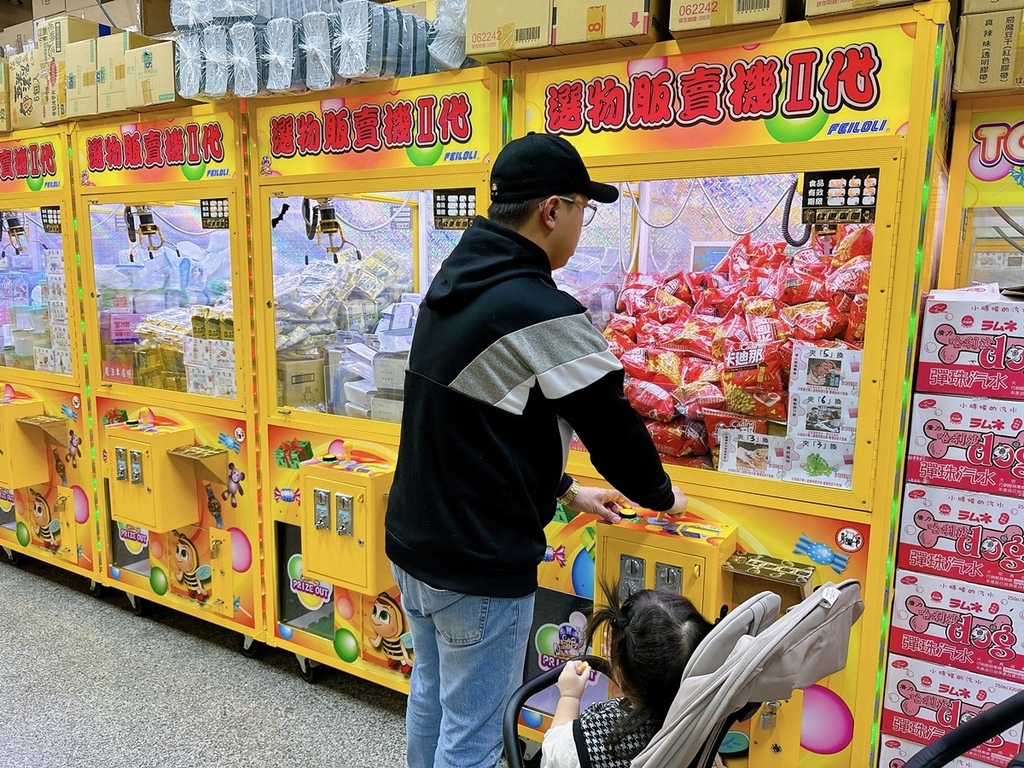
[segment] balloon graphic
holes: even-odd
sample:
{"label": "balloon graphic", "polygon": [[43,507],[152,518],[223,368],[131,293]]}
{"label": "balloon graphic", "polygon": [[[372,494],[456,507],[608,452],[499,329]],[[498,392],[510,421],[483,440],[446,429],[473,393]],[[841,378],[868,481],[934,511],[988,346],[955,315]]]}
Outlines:
{"label": "balloon graphic", "polygon": [[207,166],[205,162],[201,162],[197,164],[187,164],[180,166],[181,171],[184,177],[190,181],[197,181],[201,179],[205,176]]}
{"label": "balloon graphic", "polygon": [[71,488],[76,523],[81,524],[88,523],[90,514],[89,501],[87,494],[80,486],[76,485]]}
{"label": "balloon graphic", "polygon": [[652,57],[652,58],[632,60],[627,63],[627,75],[630,76],[640,73],[648,73],[652,74],[668,67],[668,62],[667,57]]}
{"label": "balloon graphic", "polygon": [[828,114],[820,109],[816,113],[807,117],[786,118],[781,112],[764,122],[765,130],[777,141],[781,143],[796,143],[810,140],[823,129],[828,119]]}
{"label": "balloon graphic", "polygon": [[34,192],[38,192],[42,189],[44,182],[43,176],[32,176],[27,179],[26,182],[29,189]]}
{"label": "balloon graphic", "polygon": [[852,714],[845,701],[834,692],[820,685],[812,685],[804,691],[800,744],[804,749],[817,754],[834,754],[846,748],[852,740],[854,723]]}
{"label": "balloon graphic", "polygon": [[149,541],[150,550],[152,557],[158,560],[162,559],[164,552],[164,544],[163,537],[159,535],[153,536],[151,534]]}
{"label": "balloon graphic", "polygon": [[547,624],[540,628],[535,635],[535,642],[536,648],[539,654],[543,654],[552,655],[557,646],[558,640],[558,627],[552,624]]}
{"label": "balloon graphic", "polygon": [[248,571],[252,564],[252,547],[248,538],[244,532],[238,528],[232,526],[229,530],[231,538],[231,545],[232,567],[235,572],[240,573],[244,573]]}
{"label": "balloon graphic", "polygon": [[28,527],[23,523],[19,521],[16,526],[16,537],[20,545],[26,548],[29,544],[31,539]]}
{"label": "balloon graphic", "polygon": [[282,623],[278,623],[278,632],[279,636],[286,640],[290,640],[293,636],[293,632],[292,627],[286,624]]}
{"label": "balloon graphic", "polygon": [[980,181],[991,182],[997,181],[1006,177],[1014,168],[1013,164],[1001,156],[997,163],[993,166],[986,166],[981,161],[981,145],[977,145],[969,154],[968,163],[968,168],[971,174]]}
{"label": "balloon graphic", "polygon": [[354,662],[359,657],[359,643],[352,632],[345,628],[341,628],[336,631],[334,641],[334,648],[338,656],[344,661],[350,663]]}
{"label": "balloon graphic", "polygon": [[167,593],[169,585],[166,572],[160,568],[155,566],[151,569],[150,580],[150,584],[152,589],[155,594],[162,596]]}
{"label": "balloon graphic", "polygon": [[115,566],[110,566],[108,570],[110,577],[118,581],[120,577],[120,569]]}
{"label": "balloon graphic", "polygon": [[406,153],[413,165],[420,167],[426,167],[434,165],[440,158],[443,152],[444,145],[436,141],[433,145],[426,147],[421,147],[414,145],[406,148]]}
{"label": "balloon graphic", "polygon": [[521,718],[524,724],[528,727],[536,729],[540,727],[543,721],[543,716],[534,710],[527,708],[523,708],[521,712]]}
{"label": "balloon graphic", "polygon": [[593,600],[595,579],[595,568],[593,558],[585,548],[580,550],[573,562],[571,574],[574,593],[578,596]]}
{"label": "balloon graphic", "polygon": [[335,609],[338,616],[345,620],[350,620],[354,614],[354,605],[348,594],[347,590],[340,590],[336,595]]}

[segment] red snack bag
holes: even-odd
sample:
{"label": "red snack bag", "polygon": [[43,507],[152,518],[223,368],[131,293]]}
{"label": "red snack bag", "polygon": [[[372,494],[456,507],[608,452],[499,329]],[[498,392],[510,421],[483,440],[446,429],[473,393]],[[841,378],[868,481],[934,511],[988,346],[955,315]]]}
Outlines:
{"label": "red snack bag", "polygon": [[838,245],[832,254],[831,261],[832,267],[837,268],[860,256],[870,256],[873,248],[873,224],[865,225],[841,225],[837,232]]}
{"label": "red snack bag", "polygon": [[870,276],[871,262],[870,255],[855,257],[833,271],[826,279],[826,288],[833,293],[843,292],[851,294],[862,294],[867,293]]}
{"label": "red snack bag", "polygon": [[693,300],[696,301],[703,292],[712,288],[721,287],[728,284],[728,278],[724,275],[711,271],[703,272],[686,272],[682,273],[683,280],[689,289]]}
{"label": "red snack bag", "polygon": [[775,284],[767,292],[769,297],[774,298],[786,305],[799,304],[814,300],[826,300],[828,296],[823,277],[815,276],[805,265],[785,264],[778,272]]}
{"label": "red snack bag", "polygon": [[722,387],[725,398],[725,410],[749,415],[781,420],[785,418],[787,405],[783,385],[783,367],[782,342],[776,341],[758,344],[750,343],[735,345],[727,345],[722,375]]}
{"label": "red snack bag", "polygon": [[776,300],[770,297],[758,295],[756,296],[745,296],[741,298],[738,303],[738,307],[741,312],[748,316],[770,317],[771,318],[777,317],[780,306]]}
{"label": "red snack bag", "polygon": [[690,305],[663,289],[658,289],[653,298],[653,305],[648,314],[654,319],[661,323],[673,323],[683,321],[690,313]]}
{"label": "red snack bag", "polygon": [[661,283],[658,279],[648,274],[639,272],[629,272],[624,277],[622,286],[622,290],[635,289],[651,290],[660,287]]}
{"label": "red snack bag", "polygon": [[665,422],[671,421],[677,417],[676,408],[676,402],[669,391],[652,382],[635,379],[631,379],[625,384],[624,391],[629,401],[636,411],[645,418]]}
{"label": "red snack bag", "polygon": [[606,329],[625,336],[634,341],[636,340],[636,335],[637,319],[628,315],[614,313],[610,315]]}
{"label": "red snack bag", "polygon": [[716,266],[716,271],[723,271],[728,274],[730,283],[735,283],[742,278],[750,268],[750,260],[748,255],[751,246],[750,235],[746,234],[739,238],[731,247],[722,263]]}
{"label": "red snack bag", "polygon": [[747,283],[734,283],[725,286],[711,288],[703,292],[694,304],[694,314],[722,317],[727,316],[739,299],[746,295]]}
{"label": "red snack bag", "polygon": [[688,384],[699,381],[718,382],[721,380],[721,372],[718,364],[700,358],[690,357],[682,357],[682,384]]}
{"label": "red snack bag", "polygon": [[842,340],[847,343],[858,348],[863,347],[865,333],[868,296],[865,293],[854,296],[851,308],[848,315],[847,328]]}
{"label": "red snack bag", "polygon": [[662,423],[649,421],[645,424],[659,453],[675,458],[706,455],[709,453],[706,428],[702,422],[680,418],[670,423]]}
{"label": "red snack bag", "polygon": [[635,343],[626,336],[606,329],[603,335],[607,342],[609,349],[616,358],[620,358],[629,351],[635,348]]}
{"label": "red snack bag", "polygon": [[678,387],[682,382],[683,378],[682,369],[683,362],[681,356],[676,352],[640,347],[636,347],[625,352],[620,358],[621,362],[626,373],[634,379],[651,382],[665,387],[672,388]]}
{"label": "red snack bag", "polygon": [[653,305],[652,297],[654,289],[644,289],[632,288],[624,290],[619,294],[616,307],[618,311],[622,312],[635,317],[649,312]]}
{"label": "red snack bag", "polygon": [[637,318],[636,331],[636,341],[639,346],[650,348],[655,348],[660,346],[660,340],[670,332],[663,329],[663,325],[648,315]]}
{"label": "red snack bag", "polygon": [[747,320],[743,315],[736,313],[722,322],[714,331],[712,343],[712,354],[714,360],[724,360],[727,344],[736,345],[751,341]]}
{"label": "red snack bag", "polygon": [[707,429],[709,446],[714,464],[717,466],[720,445],[719,430],[724,429],[740,429],[754,433],[761,434],[767,434],[767,419],[748,416],[721,410],[707,408],[703,409],[703,418]]}
{"label": "red snack bag", "polygon": [[847,319],[832,303],[824,301],[813,301],[783,308],[780,313],[780,322],[783,329],[789,336],[795,339],[809,341],[840,337],[846,329]]}
{"label": "red snack bag", "polygon": [[777,320],[773,317],[753,315],[746,315],[746,321],[749,338],[752,342],[759,343],[781,340],[784,336]]}
{"label": "red snack bag", "polygon": [[677,402],[677,411],[687,418],[694,419],[700,418],[703,408],[720,408],[724,405],[725,399],[721,389],[713,383],[698,380],[681,386],[671,393]]}
{"label": "red snack bag", "polygon": [[759,241],[748,248],[749,267],[756,269],[776,270],[786,259],[785,253],[787,244],[783,242]]}
{"label": "red snack bag", "polygon": [[713,360],[712,345],[715,328],[721,323],[720,319],[694,314],[689,317],[686,322],[681,325],[664,326],[667,332],[662,335],[659,346],[663,348],[679,352],[685,355],[698,357],[708,360]]}

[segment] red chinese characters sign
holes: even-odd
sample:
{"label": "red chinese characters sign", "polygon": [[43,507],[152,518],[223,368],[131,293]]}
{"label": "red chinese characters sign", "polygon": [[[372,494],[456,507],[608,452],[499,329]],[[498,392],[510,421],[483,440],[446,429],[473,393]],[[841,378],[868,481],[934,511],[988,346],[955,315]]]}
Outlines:
{"label": "red chinese characters sign", "polygon": [[66,164],[63,160],[66,156],[66,140],[58,135],[30,141],[25,140],[0,142],[0,193],[16,193],[60,190],[66,185]]}
{"label": "red chinese characters sign", "polygon": [[[575,67],[570,71],[551,71],[549,60],[528,70],[526,92],[527,119],[525,129],[581,137],[579,145],[584,154],[595,155],[796,142],[846,137],[865,133],[892,134],[905,130],[909,107],[913,41],[901,27],[873,30],[867,39],[849,39],[848,35],[821,35],[802,44],[780,42],[586,67]],[[645,134],[641,144],[631,138],[636,131]]]}
{"label": "red chinese characters sign", "polygon": [[127,124],[112,124],[99,128],[91,128],[77,139],[82,186],[112,186],[143,183],[167,183],[234,178],[237,168],[232,117],[226,115],[163,120],[151,123]]}
{"label": "red chinese characters sign", "polygon": [[258,110],[260,173],[263,177],[344,171],[439,166],[485,160],[490,140],[491,94],[487,82],[470,81],[444,88],[418,88],[402,91],[281,106],[269,106]]}

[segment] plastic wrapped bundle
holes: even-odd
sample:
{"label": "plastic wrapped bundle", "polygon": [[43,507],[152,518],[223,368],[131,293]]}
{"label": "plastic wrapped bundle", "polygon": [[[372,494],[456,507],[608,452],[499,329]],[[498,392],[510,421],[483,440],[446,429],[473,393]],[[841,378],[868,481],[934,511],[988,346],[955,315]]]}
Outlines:
{"label": "plastic wrapped bundle", "polygon": [[399,76],[403,77],[424,74],[430,70],[427,46],[428,42],[429,27],[425,19],[409,12],[399,11],[399,16],[402,26]]}
{"label": "plastic wrapped bundle", "polygon": [[175,46],[176,68],[176,86],[178,94],[184,98],[192,99],[200,94],[203,83],[203,39],[200,32],[187,32],[179,35]]}
{"label": "plastic wrapped bundle", "polygon": [[298,24],[290,18],[276,17],[267,22],[264,32],[264,42],[266,67],[266,89],[271,92],[279,92],[303,90],[305,85],[302,80],[298,45]]}
{"label": "plastic wrapped bundle", "polygon": [[204,58],[204,79],[203,94],[209,98],[222,98],[228,95],[230,76],[230,58],[228,32],[227,28],[221,25],[212,25],[202,29]]}
{"label": "plastic wrapped bundle", "polygon": [[213,17],[212,0],[170,0],[170,19],[175,28],[179,30],[194,29],[202,27],[212,23]]}
{"label": "plastic wrapped bundle", "polygon": [[232,20],[239,16],[237,0],[210,0],[212,7],[212,15],[215,22],[223,24],[227,24],[228,20]]}
{"label": "plastic wrapped bundle", "polygon": [[237,98],[253,97],[259,93],[265,81],[262,70],[265,63],[264,55],[260,49],[261,36],[257,33],[257,27],[251,22],[237,22],[230,27],[229,34],[231,51],[232,91]]}
{"label": "plastic wrapped bundle", "polygon": [[305,79],[307,87],[313,90],[324,90],[332,87],[335,83],[333,60],[334,33],[331,15],[321,12],[306,13],[301,20],[301,41],[300,48],[305,58]]}
{"label": "plastic wrapped bundle", "polygon": [[[337,5],[336,70],[342,77],[350,79],[374,79],[380,76],[379,42],[383,33],[383,10],[379,5],[363,0],[346,0]],[[379,53],[375,57],[371,55],[371,47],[375,47]]]}
{"label": "plastic wrapped bundle", "polygon": [[444,71],[461,68],[472,62],[466,58],[466,10],[467,0],[438,0],[436,17],[432,26],[434,36],[428,47],[431,63],[435,71]]}

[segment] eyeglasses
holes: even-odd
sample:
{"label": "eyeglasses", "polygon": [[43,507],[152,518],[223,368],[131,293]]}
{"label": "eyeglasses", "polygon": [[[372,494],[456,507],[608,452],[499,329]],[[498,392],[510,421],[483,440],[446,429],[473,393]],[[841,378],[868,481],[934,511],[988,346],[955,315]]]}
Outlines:
{"label": "eyeglasses", "polygon": [[560,199],[571,204],[581,205],[582,209],[583,227],[588,226],[593,220],[598,209],[596,205],[592,202],[582,203],[574,197],[564,196],[556,196]]}

